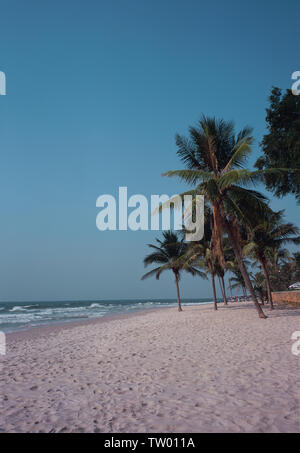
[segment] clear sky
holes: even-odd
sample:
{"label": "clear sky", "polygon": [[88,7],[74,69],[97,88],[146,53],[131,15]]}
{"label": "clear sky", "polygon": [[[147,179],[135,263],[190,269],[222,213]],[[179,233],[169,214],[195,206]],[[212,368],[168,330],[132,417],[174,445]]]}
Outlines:
{"label": "clear sky", "polygon": [[[265,110],[271,85],[290,88],[292,71],[300,70],[299,35],[300,4],[298,0],[207,1],[197,0],[66,0],[62,1],[2,0],[0,19],[0,70],[5,72],[7,79],[7,96],[0,96],[1,206],[0,239],[0,300],[32,300],[176,297],[172,276],[165,274],[158,283],[155,279],[141,282],[140,277],[144,270],[142,261],[147,250],[146,243],[153,242],[156,232],[99,232],[96,228],[96,198],[102,194],[116,194],[119,186],[128,186],[129,194],[172,194],[184,189],[177,181],[161,177],[161,172],[182,167],[176,156],[175,132],[185,134],[189,125],[194,124],[202,113],[234,120],[238,129],[247,124],[253,126],[256,140],[254,161],[259,151],[258,144],[265,130]],[[211,294],[209,283],[186,277],[182,281],[182,297],[205,297]],[[271,204],[275,209],[286,208],[287,219],[299,225],[299,208],[291,196]]]}

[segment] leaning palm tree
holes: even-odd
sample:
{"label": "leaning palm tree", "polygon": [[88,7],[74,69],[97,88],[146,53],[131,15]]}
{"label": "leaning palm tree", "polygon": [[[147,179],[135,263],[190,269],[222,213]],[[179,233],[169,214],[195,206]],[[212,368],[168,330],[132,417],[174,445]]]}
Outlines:
{"label": "leaning palm tree", "polygon": [[270,274],[267,263],[268,259],[267,251],[274,250],[279,250],[282,245],[290,243],[298,244],[300,243],[299,230],[296,226],[291,223],[282,223],[283,211],[276,212],[266,211],[263,219],[260,224],[253,228],[250,234],[250,241],[244,248],[244,253],[254,257],[259,263],[265,277],[268,297],[268,301],[270,304],[270,308],[273,309],[272,290],[271,285]]}
{"label": "leaning palm tree", "polygon": [[205,272],[200,271],[197,267],[186,263],[187,244],[175,232],[169,231],[163,231],[163,240],[156,238],[157,244],[159,245],[151,244],[147,244],[151,248],[155,250],[144,258],[144,265],[147,266],[154,263],[159,263],[160,265],[142,276],[142,280],[154,275],[159,279],[161,274],[166,270],[170,270],[174,273],[177,295],[178,311],[182,311],[179,287],[180,274],[183,270],[195,276],[197,275],[206,278]]}
{"label": "leaning palm tree", "polygon": [[251,128],[245,127],[236,137],[233,123],[203,116],[199,122],[199,126],[190,128],[190,139],[177,135],[176,140],[178,148],[178,154],[187,169],[170,171],[166,172],[164,176],[177,177],[189,184],[193,185],[194,189],[185,193],[196,197],[197,194],[205,196],[206,200],[211,206],[213,214],[213,226],[212,247],[215,262],[224,267],[224,257],[222,243],[222,236],[225,231],[232,247],[245,283],[251,295],[260,318],[266,318],[257,298],[243,260],[242,248],[240,242],[240,224],[249,225],[249,218],[253,221],[255,216],[266,208],[266,200],[264,196],[255,190],[251,190],[246,187],[249,183],[254,183],[262,180],[266,174],[276,173],[281,174],[284,170],[274,169],[251,171],[243,167],[250,153],[253,140]]}

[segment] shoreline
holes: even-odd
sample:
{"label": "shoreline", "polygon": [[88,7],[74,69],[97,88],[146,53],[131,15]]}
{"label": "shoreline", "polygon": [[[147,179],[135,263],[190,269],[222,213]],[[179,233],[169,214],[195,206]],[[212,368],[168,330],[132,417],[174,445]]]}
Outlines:
{"label": "shoreline", "polygon": [[[54,321],[48,324],[43,324],[35,326],[30,326],[25,328],[21,328],[14,331],[4,331],[7,338],[11,338],[15,336],[25,337],[27,332],[33,333],[35,330],[37,333],[37,335],[42,334],[43,331],[50,333],[52,329],[56,330],[56,329],[79,326],[82,324],[92,324],[96,322],[103,321],[101,322],[117,319],[125,319],[132,316],[142,314],[149,312],[162,310],[169,309],[177,309],[177,305],[165,307],[163,306],[157,306],[153,308],[147,308],[139,309],[135,311],[133,310],[128,313],[124,313],[106,314],[102,316],[91,318],[82,319],[77,321]],[[202,302],[198,303],[186,305],[182,305],[183,309],[190,306],[200,306],[213,305],[213,302]],[[224,304],[221,301],[220,304]]]}
{"label": "shoreline", "polygon": [[231,433],[254,432],[300,432],[300,396],[299,357],[291,353],[291,333],[299,330],[300,310],[294,309],[266,310],[269,317],[265,320],[259,319],[252,303],[233,303],[226,307],[221,305],[216,313],[212,305],[186,306],[181,314],[175,307],[156,309],[62,325],[38,328],[22,332],[8,334],[7,355],[0,357],[0,385],[3,398],[3,407],[0,413],[0,432],[33,432],[174,433],[217,432]]}
{"label": "shoreline", "polygon": [[108,315],[105,315],[101,317],[96,317],[92,319],[86,319],[78,321],[71,321],[59,322],[45,325],[37,326],[32,326],[26,329],[22,330],[18,330],[11,332],[5,333],[7,340],[11,341],[17,341],[25,339],[38,337],[58,333],[63,330],[67,330],[85,326],[105,323],[118,320],[123,320],[145,315],[148,313],[156,312],[162,310],[166,310],[174,308],[172,307],[164,307],[160,308],[158,307],[156,308],[142,309],[138,311],[134,311],[130,313],[120,313]]}

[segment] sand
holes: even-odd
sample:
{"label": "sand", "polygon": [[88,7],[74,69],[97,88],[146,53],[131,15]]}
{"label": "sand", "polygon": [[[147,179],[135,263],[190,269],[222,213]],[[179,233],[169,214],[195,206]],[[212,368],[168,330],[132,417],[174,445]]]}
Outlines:
{"label": "sand", "polygon": [[269,318],[261,321],[250,304],[233,304],[228,307],[222,307],[216,312],[208,305],[200,307],[185,307],[181,314],[174,307],[98,322],[39,329],[7,336],[7,356],[0,356],[0,391],[0,431],[7,432],[199,432],[300,432],[300,357],[292,354],[292,333],[300,330],[300,309],[267,311]]}

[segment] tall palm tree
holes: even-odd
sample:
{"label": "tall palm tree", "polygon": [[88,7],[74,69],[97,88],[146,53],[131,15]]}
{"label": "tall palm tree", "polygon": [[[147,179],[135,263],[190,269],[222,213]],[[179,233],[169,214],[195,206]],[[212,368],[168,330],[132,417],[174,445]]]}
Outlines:
{"label": "tall palm tree", "polygon": [[291,223],[281,223],[283,211],[276,212],[266,211],[264,215],[264,220],[259,224],[253,228],[250,234],[250,241],[244,248],[245,253],[255,257],[259,263],[265,277],[268,297],[268,301],[270,304],[270,308],[273,309],[272,292],[270,277],[270,274],[267,263],[268,256],[267,255],[268,250],[279,250],[282,245],[289,243],[300,244],[299,229]]}
{"label": "tall palm tree", "polygon": [[156,238],[157,245],[153,244],[149,244],[147,245],[155,251],[145,257],[144,262],[145,267],[154,263],[159,263],[160,265],[142,276],[142,280],[154,275],[155,275],[158,280],[163,271],[170,270],[174,273],[177,295],[178,311],[182,311],[179,285],[180,275],[183,270],[195,276],[196,275],[206,278],[205,273],[199,270],[196,266],[186,264],[187,244],[175,232],[169,231],[163,231],[163,240]]}
{"label": "tall palm tree", "polygon": [[235,136],[233,123],[203,116],[199,122],[198,127],[190,127],[190,139],[177,135],[176,142],[178,149],[177,154],[188,169],[165,172],[164,176],[177,177],[189,184],[193,185],[194,189],[185,193],[195,195],[200,194],[205,196],[206,200],[211,206],[213,214],[213,227],[212,246],[215,262],[224,267],[224,257],[222,243],[222,236],[225,231],[233,249],[245,283],[251,295],[260,318],[267,318],[258,301],[246,268],[243,261],[242,248],[240,244],[240,235],[239,224],[248,225],[249,219],[253,220],[254,216],[266,208],[266,198],[257,191],[245,188],[250,183],[261,181],[266,173],[279,173],[284,170],[264,170],[251,171],[243,167],[247,158],[251,152],[251,146],[253,141],[251,128],[246,127]]}

